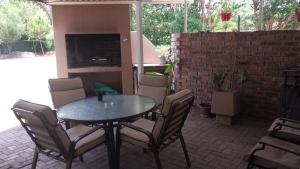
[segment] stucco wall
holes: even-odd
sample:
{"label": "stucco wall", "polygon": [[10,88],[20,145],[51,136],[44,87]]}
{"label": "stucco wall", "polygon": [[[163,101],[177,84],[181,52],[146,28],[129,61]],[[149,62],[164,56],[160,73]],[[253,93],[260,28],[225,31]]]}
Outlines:
{"label": "stucco wall", "polygon": [[[54,29],[55,43],[57,62],[58,77],[67,77],[69,72],[70,73],[103,72],[122,72],[122,79],[119,80],[122,85],[123,93],[132,93],[133,91],[132,63],[131,52],[130,36],[129,5],[123,4],[110,5],[106,4],[98,5],[56,5],[52,6],[53,22]],[[65,39],[65,33],[120,33],[121,37],[122,67],[94,67],[70,69],[67,68],[67,63]]]}

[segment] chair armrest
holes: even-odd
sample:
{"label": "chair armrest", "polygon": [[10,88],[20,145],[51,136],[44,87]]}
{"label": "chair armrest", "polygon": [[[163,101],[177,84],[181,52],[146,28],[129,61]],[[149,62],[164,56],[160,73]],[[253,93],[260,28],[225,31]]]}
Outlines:
{"label": "chair armrest", "polygon": [[294,129],[300,130],[300,127],[298,127],[290,125],[283,123],[276,123],[276,126],[281,126],[288,127]]}
{"label": "chair armrest", "polygon": [[279,120],[281,120],[284,124],[285,122],[286,121],[294,123],[299,124],[300,124],[300,121],[290,119],[286,118],[279,118]]}
{"label": "chair armrest", "polygon": [[275,148],[281,150],[286,151],[290,153],[296,154],[296,155],[300,156],[300,146],[296,144],[286,141],[271,137],[267,136],[265,136],[258,142],[261,144]]}
{"label": "chair armrest", "polygon": [[119,122],[119,128],[120,130],[121,126],[125,126],[129,128],[133,129],[145,134],[149,139],[151,143],[155,143],[154,138],[152,133],[144,129],[133,125],[128,123],[121,122],[120,124]]}
{"label": "chair armrest", "polygon": [[102,126],[96,126],[98,127],[93,127],[92,129],[85,133],[79,136],[74,140],[71,142],[71,145],[73,149],[77,143],[82,139],[93,133],[98,130],[104,127]]}

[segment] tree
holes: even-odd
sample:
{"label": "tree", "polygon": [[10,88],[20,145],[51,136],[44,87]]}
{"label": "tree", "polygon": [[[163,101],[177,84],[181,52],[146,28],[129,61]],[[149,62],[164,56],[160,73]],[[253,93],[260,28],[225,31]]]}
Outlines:
{"label": "tree", "polygon": [[47,35],[49,34],[51,30],[51,25],[50,27],[49,21],[46,17],[45,14],[40,12],[41,13],[37,13],[35,17],[34,17],[28,22],[27,26],[27,30],[28,36],[30,40],[33,40],[33,42],[35,50],[36,52],[35,41],[38,41],[40,45],[43,55],[44,53],[44,49],[42,44],[42,40],[46,39]]}
{"label": "tree", "polygon": [[297,7],[298,4],[296,0],[268,0],[265,5],[264,8],[264,24],[265,30],[270,30],[289,29],[295,29],[297,26],[296,21],[294,17],[294,12]]}
{"label": "tree", "polygon": [[19,11],[19,9],[13,4],[8,3],[4,5],[1,5],[0,12],[0,40],[2,43],[4,47],[4,51],[5,55],[10,53],[12,48],[12,44],[19,40],[22,36],[25,30],[25,27],[20,16],[18,15]]}

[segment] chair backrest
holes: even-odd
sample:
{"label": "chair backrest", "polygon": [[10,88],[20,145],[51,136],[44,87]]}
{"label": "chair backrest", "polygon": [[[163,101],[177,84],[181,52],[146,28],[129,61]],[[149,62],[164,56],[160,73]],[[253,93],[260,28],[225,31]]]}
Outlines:
{"label": "chair backrest", "polygon": [[138,90],[138,94],[141,95],[148,96],[154,99],[157,105],[163,104],[162,103],[164,98],[167,94],[168,90],[168,80],[166,76],[157,76],[145,75],[141,75],[141,78]]}
{"label": "chair backrest", "polygon": [[86,97],[85,90],[84,92],[83,84],[81,78],[77,77],[78,78],[63,78],[53,79],[49,79],[49,88],[51,95],[52,100],[54,108],[59,108],[64,105]]}
{"label": "chair backrest", "polygon": [[193,105],[194,97],[191,90],[187,89],[186,89],[165,97],[162,109],[162,116],[158,118],[158,119],[155,124],[152,132],[154,137],[158,144],[162,143],[166,140],[170,138],[170,137],[180,133],[188,114],[189,113],[192,106]]}
{"label": "chair backrest", "polygon": [[63,128],[58,122],[56,112],[49,107],[44,105],[37,104],[22,100],[18,100],[14,105],[12,109],[15,115],[31,138],[32,140],[40,150],[46,150],[44,149],[50,150],[54,152],[62,154],[65,157],[67,157],[70,148],[71,142],[69,137]]}

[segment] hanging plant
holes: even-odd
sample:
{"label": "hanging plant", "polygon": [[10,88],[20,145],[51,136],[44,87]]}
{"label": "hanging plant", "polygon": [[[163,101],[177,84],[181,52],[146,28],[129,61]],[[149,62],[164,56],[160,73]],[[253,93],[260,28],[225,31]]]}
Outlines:
{"label": "hanging plant", "polygon": [[225,21],[229,21],[231,19],[232,13],[230,12],[222,12],[221,14],[221,18],[223,22]]}
{"label": "hanging plant", "polygon": [[224,23],[225,20],[225,22],[230,20],[232,15],[232,13],[231,4],[227,1],[226,0],[222,6],[221,19]]}

